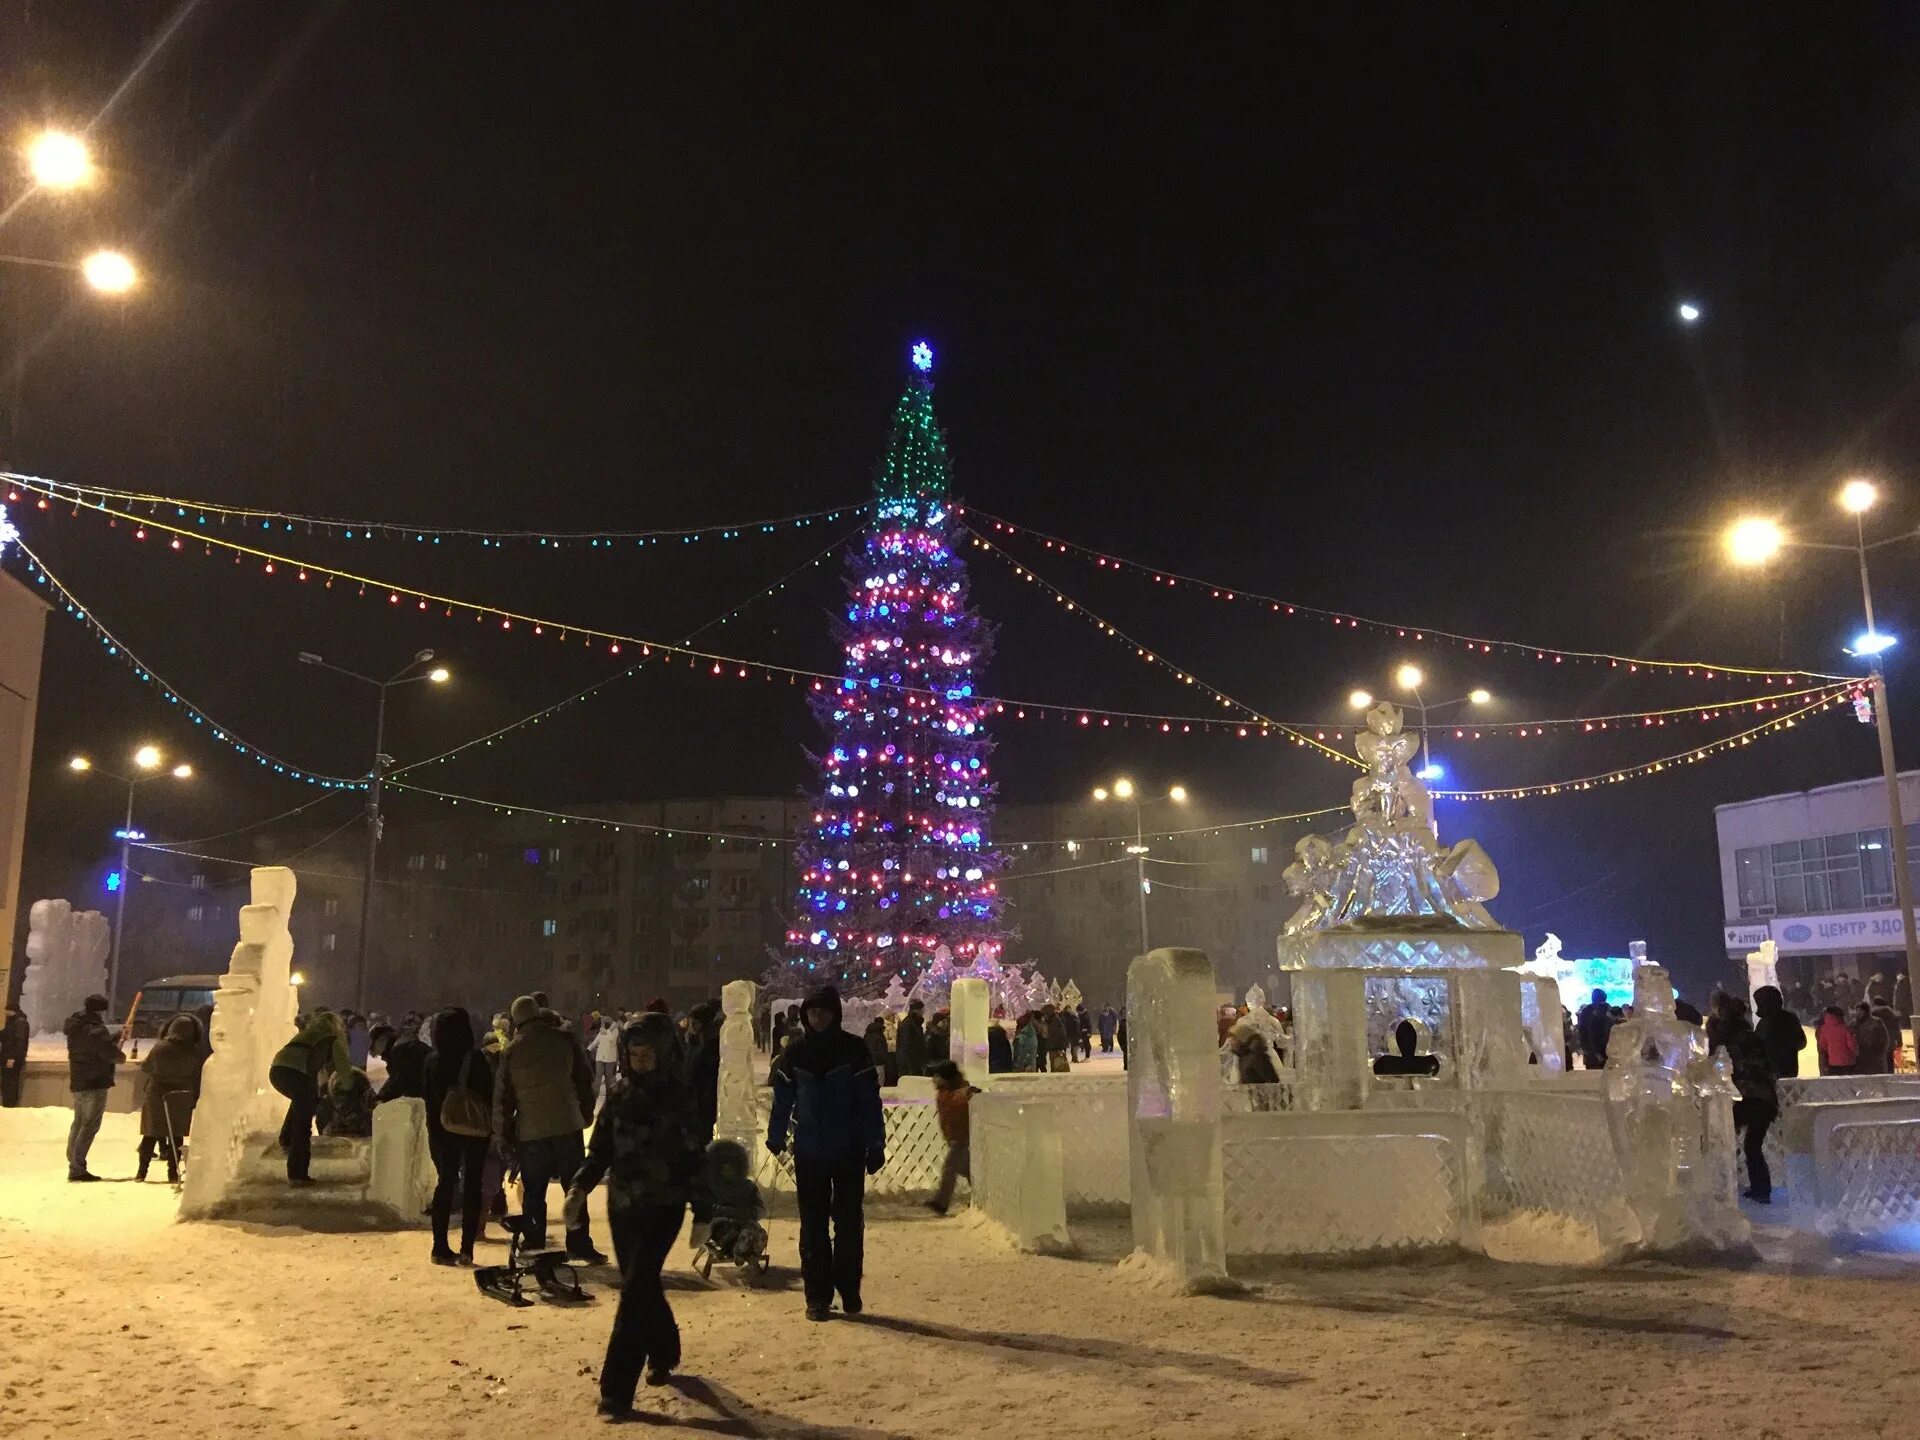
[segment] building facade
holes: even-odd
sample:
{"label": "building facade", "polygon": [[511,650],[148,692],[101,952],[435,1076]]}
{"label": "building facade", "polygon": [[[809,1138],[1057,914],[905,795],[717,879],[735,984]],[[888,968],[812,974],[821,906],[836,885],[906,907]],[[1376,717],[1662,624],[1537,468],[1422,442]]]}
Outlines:
{"label": "building facade", "polygon": [[[1903,929],[1895,891],[1885,780],[1874,778],[1717,806],[1715,816],[1723,894],[1726,953],[1739,962],[1762,941],[1772,939],[1778,948],[1783,985],[1809,990],[1816,981],[1844,974],[1867,980],[1877,972],[1890,978],[1905,968]],[[1920,770],[1899,775],[1902,813],[1906,817],[1920,817]],[[1920,890],[1920,818],[1905,824],[1910,869]]]}

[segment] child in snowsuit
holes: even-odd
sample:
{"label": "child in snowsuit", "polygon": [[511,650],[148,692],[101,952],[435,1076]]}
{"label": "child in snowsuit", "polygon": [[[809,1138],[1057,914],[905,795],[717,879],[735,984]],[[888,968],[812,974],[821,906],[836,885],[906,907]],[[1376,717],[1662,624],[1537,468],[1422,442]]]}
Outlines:
{"label": "child in snowsuit", "polygon": [[938,1190],[926,1207],[943,1216],[950,1206],[957,1181],[964,1176],[970,1180],[970,1097],[980,1091],[967,1082],[958,1067],[949,1060],[930,1067],[937,1088],[935,1097],[940,1129],[949,1146]]}

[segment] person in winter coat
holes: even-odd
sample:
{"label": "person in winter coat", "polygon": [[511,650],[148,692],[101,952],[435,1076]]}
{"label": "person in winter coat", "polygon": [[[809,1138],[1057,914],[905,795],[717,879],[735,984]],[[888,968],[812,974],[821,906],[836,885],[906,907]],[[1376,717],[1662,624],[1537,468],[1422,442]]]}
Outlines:
{"label": "person in winter coat", "polygon": [[1785,1005],[1781,991],[1775,986],[1762,986],[1753,993],[1756,1015],[1755,1032],[1765,1049],[1770,1068],[1776,1079],[1796,1077],[1799,1066],[1799,1053],[1806,1047],[1806,1035],[1799,1017]]}
{"label": "person in winter coat", "polygon": [[966,1081],[958,1066],[949,1061],[937,1062],[933,1069],[936,1088],[935,1097],[938,1121],[948,1147],[938,1188],[934,1197],[926,1202],[928,1208],[943,1216],[948,1212],[959,1177],[970,1178],[970,1098],[981,1092]]}
{"label": "person in winter coat", "polygon": [[1067,1032],[1057,1009],[1052,1004],[1043,1008],[1038,1026],[1041,1045],[1046,1057],[1044,1068],[1050,1072],[1064,1073],[1070,1070],[1069,1047]]}
{"label": "person in winter coat", "polygon": [[685,1062],[685,1075],[695,1095],[697,1113],[703,1130],[698,1147],[704,1152],[717,1120],[717,1104],[720,1058],[720,1036],[723,1020],[721,1006],[717,1000],[709,1000],[692,1007],[687,1035],[687,1058]]}
{"label": "person in winter coat", "polygon": [[1014,1064],[1011,1043],[1004,1024],[996,1018],[989,1026],[987,1034],[989,1073],[1003,1073],[1013,1070]]}
{"label": "person in winter coat", "polygon": [[99,1129],[109,1091],[115,1082],[116,1066],[126,1058],[104,1021],[109,1002],[103,994],[88,995],[81,1010],[68,1017],[63,1026],[68,1046],[70,1088],[73,1095],[73,1117],[70,1127],[67,1154],[70,1182],[90,1182],[100,1179],[87,1170],[88,1151]]}
{"label": "person in winter coat", "polygon": [[1086,1009],[1085,1004],[1080,1004],[1074,1013],[1079,1054],[1081,1060],[1091,1060],[1093,1037],[1093,1022]]}
{"label": "person in winter coat", "polygon": [[1279,1076],[1267,1039],[1253,1026],[1244,1022],[1238,1023],[1229,1033],[1227,1046],[1237,1061],[1237,1083],[1245,1085],[1266,1084],[1278,1084]]}
{"label": "person in winter coat", "polygon": [[1892,986],[1891,1009],[1905,1021],[1912,1015],[1911,986],[1910,978],[1907,971],[1903,969],[1896,973]]}
{"label": "person in winter coat", "polygon": [[[666,1015],[646,1014],[622,1033],[623,1073],[595,1126],[587,1157],[567,1194],[568,1227],[584,1229],[588,1194],[603,1177],[608,1181],[608,1216],[623,1279],[621,1296],[600,1374],[600,1413],[616,1418],[628,1416],[643,1368],[648,1385],[663,1385],[681,1360],[681,1336],[660,1279],[662,1267],[685,1216],[702,1157],[701,1121],[693,1088],[684,1077],[685,1061],[676,1027]],[[845,1037],[865,1058],[865,1048],[857,1039]]]}
{"label": "person in winter coat", "polygon": [[1596,987],[1592,992],[1590,1003],[1582,1007],[1576,1019],[1576,1029],[1584,1068],[1591,1070],[1605,1069],[1608,1040],[1613,1023],[1613,1015],[1604,990]]}
{"label": "person in winter coat", "polygon": [[935,1013],[926,1030],[926,1063],[922,1073],[932,1075],[934,1065],[951,1059],[951,1018],[947,1011]]}
{"label": "person in winter coat", "polygon": [[8,1007],[4,1024],[0,1024],[0,1107],[12,1108],[19,1106],[22,1082],[29,1046],[29,1024],[23,1012]]}
{"label": "person in winter coat", "polygon": [[1857,1045],[1840,1006],[1831,1004],[1825,1010],[1816,1028],[1815,1036],[1821,1075],[1855,1074],[1857,1055]]}
{"label": "person in winter coat", "polygon": [[1123,1071],[1129,1067],[1128,1042],[1128,1026],[1126,1014],[1122,1012],[1119,1019],[1116,1031],[1116,1042],[1123,1058]]}
{"label": "person in winter coat", "polygon": [[[470,1014],[462,1007],[451,1007],[436,1014],[431,1027],[432,1047],[422,1067],[422,1088],[430,1151],[437,1176],[430,1209],[433,1234],[431,1261],[444,1265],[471,1265],[483,1225],[483,1190],[490,1144],[492,1068],[484,1051],[476,1044]],[[449,1228],[456,1189],[461,1199],[462,1244],[457,1254],[449,1245]],[[446,1123],[451,1117],[460,1128],[449,1131]]]}
{"label": "person in winter coat", "polygon": [[924,1014],[924,1003],[917,999],[910,1002],[907,1016],[899,1025],[896,1036],[897,1067],[899,1076],[916,1076],[925,1073],[928,1058]]}
{"label": "person in winter coat", "polygon": [[863,1039],[876,1069],[884,1072],[892,1060],[887,1038],[885,1020],[876,1014],[870,1021],[863,1034]]}
{"label": "person in winter coat", "polygon": [[[570,1185],[585,1159],[582,1135],[593,1109],[593,1076],[581,1044],[563,1019],[542,1007],[533,996],[520,996],[509,1010],[515,1034],[495,1065],[493,1131],[518,1159],[523,1185],[527,1245],[544,1247],[549,1184]],[[606,1257],[593,1246],[585,1223],[567,1234],[568,1254],[591,1263],[603,1263]]]}
{"label": "person in winter coat", "polygon": [[783,1154],[791,1139],[795,1185],[800,1215],[800,1251],[808,1319],[826,1321],[836,1290],[845,1314],[860,1314],[864,1250],[864,1180],[885,1164],[885,1133],[877,1073],[862,1041],[842,1030],[839,992],[830,986],[811,995],[802,1006],[807,1036],[784,1053],[772,1071],[773,1103],[766,1143],[771,1154]]}
{"label": "person in winter coat", "polygon": [[145,1182],[156,1148],[165,1159],[169,1183],[179,1183],[180,1143],[189,1136],[191,1118],[198,1099],[202,1067],[205,1059],[201,1051],[198,1021],[190,1014],[178,1014],[168,1022],[162,1035],[140,1063],[148,1084],[142,1107],[136,1181]]}
{"label": "person in winter coat", "polygon": [[1897,1071],[1897,1062],[1903,1042],[1901,1019],[1889,1005],[1875,1006],[1871,1014],[1884,1026],[1889,1038],[1889,1044],[1884,1073],[1891,1074]]}
{"label": "person in winter coat", "polygon": [[1779,1109],[1776,1082],[1778,1075],[1767,1043],[1748,1022],[1744,1007],[1731,997],[1716,994],[1713,1005],[1719,1024],[1709,1024],[1710,1051],[1724,1049],[1729,1056],[1732,1078],[1739,1093],[1733,1107],[1736,1130],[1742,1138],[1748,1176],[1747,1197],[1759,1204],[1771,1203],[1771,1173],[1763,1150],[1765,1136]]}
{"label": "person in winter coat", "polygon": [[1109,1005],[1102,1009],[1098,1021],[1102,1053],[1107,1054],[1113,1051],[1118,1018],[1115,1008]]}
{"label": "person in winter coat", "polygon": [[590,1056],[594,1066],[596,1089],[602,1104],[618,1077],[619,1063],[620,1027],[613,1017],[602,1017],[597,1031],[590,1045]]}
{"label": "person in winter coat", "polygon": [[1850,1024],[1856,1047],[1855,1072],[1861,1074],[1881,1074],[1892,1073],[1890,1059],[1892,1047],[1886,1027],[1874,1014],[1870,1005],[1863,1001],[1854,1007]]}
{"label": "person in winter coat", "polygon": [[413,1020],[404,1024],[389,1040],[386,1052],[387,1076],[375,1097],[376,1104],[403,1097],[424,1097],[424,1069],[434,1047],[420,1034],[420,1022]]}
{"label": "person in winter coat", "polygon": [[1070,1060],[1078,1059],[1080,1047],[1080,1032],[1078,1019],[1074,1011],[1063,1008],[1057,1013],[1062,1032],[1065,1037]]}
{"label": "person in winter coat", "polygon": [[271,1058],[269,1082],[290,1103],[279,1135],[290,1185],[310,1185],[311,1141],[320,1099],[319,1088],[321,1074],[330,1072],[337,1086],[346,1086],[354,1069],[346,1040],[346,1028],[337,1013],[323,1009],[315,1011],[294,1038]]}
{"label": "person in winter coat", "polygon": [[1019,1016],[1011,1046],[1013,1071],[1025,1073],[1035,1072],[1039,1065],[1039,1048],[1038,1033],[1035,1017],[1029,1012]]}

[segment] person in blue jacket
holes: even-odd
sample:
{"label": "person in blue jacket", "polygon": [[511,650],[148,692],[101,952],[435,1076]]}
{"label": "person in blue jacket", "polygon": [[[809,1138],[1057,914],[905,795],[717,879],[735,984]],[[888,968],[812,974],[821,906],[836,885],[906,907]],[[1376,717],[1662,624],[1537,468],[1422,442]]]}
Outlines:
{"label": "person in blue jacket", "polygon": [[885,1138],[878,1073],[864,1041],[842,1029],[842,1005],[837,990],[829,986],[812,994],[803,1004],[804,1035],[783,1052],[772,1070],[773,1103],[767,1139],[768,1149],[777,1156],[791,1143],[800,1222],[800,1255],[808,1320],[828,1320],[836,1290],[846,1316],[860,1314],[864,1240],[864,1178],[879,1171],[885,1162]]}

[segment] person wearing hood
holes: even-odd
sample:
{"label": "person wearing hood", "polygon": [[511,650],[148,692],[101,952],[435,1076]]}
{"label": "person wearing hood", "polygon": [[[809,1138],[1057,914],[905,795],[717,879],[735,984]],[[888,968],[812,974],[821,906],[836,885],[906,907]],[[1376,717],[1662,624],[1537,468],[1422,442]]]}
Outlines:
{"label": "person wearing hood", "polygon": [[800,1216],[800,1250],[807,1315],[810,1320],[827,1320],[836,1290],[846,1315],[860,1314],[864,1251],[864,1180],[885,1164],[885,1131],[878,1074],[862,1039],[843,1030],[839,991],[829,986],[810,995],[802,1006],[806,1035],[785,1051],[772,1071],[773,1103],[767,1138],[769,1152],[783,1154],[791,1139],[796,1193]]}
{"label": "person wearing hood", "polygon": [[898,1027],[896,1035],[897,1070],[900,1076],[915,1076],[924,1074],[928,1058],[923,1001],[916,999],[910,1002],[907,1016]]}
{"label": "person wearing hood", "polygon": [[1011,1046],[1012,1065],[1014,1072],[1029,1073],[1038,1070],[1039,1052],[1038,1030],[1034,1015],[1029,1011],[1019,1017]]}
{"label": "person wearing hood", "polygon": [[188,1138],[192,1114],[197,1103],[204,1057],[200,1047],[199,1022],[190,1014],[178,1014],[168,1022],[162,1035],[140,1064],[148,1082],[141,1113],[141,1136],[135,1180],[145,1182],[156,1148],[164,1156],[169,1183],[179,1183],[180,1142]]}
{"label": "person wearing hood", "polygon": [[[563,1019],[541,1005],[535,996],[520,996],[509,1010],[515,1034],[495,1065],[493,1133],[516,1153],[521,1171],[526,1232],[524,1242],[531,1248],[544,1248],[549,1184],[570,1185],[584,1160],[583,1134],[594,1107],[593,1073],[578,1038]],[[567,1232],[567,1250],[574,1258],[601,1264],[607,1258],[593,1246],[583,1215],[580,1227]]]}
{"label": "person wearing hood", "polygon": [[1856,1069],[1857,1044],[1840,1005],[1828,1005],[1816,1027],[1815,1038],[1821,1075],[1854,1074]]}
{"label": "person wearing hood", "polygon": [[109,1004],[106,995],[88,995],[81,1010],[68,1017],[63,1026],[68,1046],[70,1088],[73,1095],[73,1117],[70,1127],[67,1154],[70,1182],[90,1182],[100,1179],[87,1170],[88,1151],[99,1129],[109,1091],[114,1084],[117,1065],[126,1058],[104,1020]]}
{"label": "person wearing hood", "polygon": [[622,1073],[596,1123],[587,1156],[568,1190],[565,1207],[569,1230],[585,1230],[588,1195],[603,1177],[608,1181],[608,1217],[622,1276],[622,1290],[600,1375],[600,1412],[613,1418],[628,1416],[643,1369],[648,1385],[663,1385],[681,1360],[681,1338],[661,1281],[661,1269],[685,1218],[704,1147],[696,1091],[685,1077],[686,1061],[676,1025],[669,1016],[647,1012],[621,1034]]}
{"label": "person wearing hood", "polygon": [[333,1011],[317,1009],[293,1038],[271,1058],[269,1082],[289,1103],[279,1138],[285,1157],[289,1184],[310,1185],[311,1144],[319,1100],[319,1082],[322,1074],[330,1074],[337,1094],[350,1084],[354,1069],[343,1022]]}
{"label": "person wearing hood", "polygon": [[[485,1053],[476,1045],[470,1016],[463,1007],[450,1007],[437,1014],[431,1027],[432,1047],[422,1067],[422,1086],[430,1151],[437,1177],[430,1210],[433,1233],[432,1261],[438,1265],[472,1264],[475,1244],[482,1229],[483,1186],[490,1143],[492,1068]],[[448,1233],[456,1187],[461,1197],[462,1243],[457,1255],[449,1246]]]}
{"label": "person wearing hood", "polygon": [[989,1025],[987,1033],[989,1073],[1006,1073],[1014,1068],[1011,1044],[1004,1025],[997,1017]]}
{"label": "person wearing hood", "polygon": [[1098,1018],[1098,1026],[1103,1054],[1113,1053],[1115,1034],[1118,1021],[1118,1016],[1113,1006],[1107,1005],[1102,1010]]}

